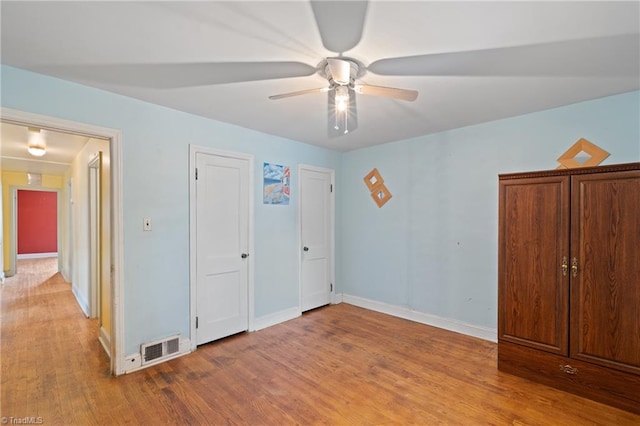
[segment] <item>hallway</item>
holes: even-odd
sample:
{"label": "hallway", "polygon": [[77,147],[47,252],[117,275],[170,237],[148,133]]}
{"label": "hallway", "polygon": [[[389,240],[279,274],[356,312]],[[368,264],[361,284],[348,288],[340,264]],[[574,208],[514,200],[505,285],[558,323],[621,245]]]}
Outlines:
{"label": "hallway", "polygon": [[[84,316],[71,291],[71,287],[57,271],[58,259],[54,258],[18,260],[18,274],[7,279],[1,294],[2,360],[2,397],[1,402],[2,416],[13,417],[37,416],[43,414],[63,413],[71,406],[81,408],[86,402],[87,395],[81,390],[98,387],[96,381],[109,377],[109,359],[97,340],[98,330],[98,320],[89,320]],[[74,400],[61,401],[57,388],[68,388],[77,389]],[[47,418],[46,423],[69,422],[67,418]],[[87,374],[87,372],[101,372],[101,374]]]}

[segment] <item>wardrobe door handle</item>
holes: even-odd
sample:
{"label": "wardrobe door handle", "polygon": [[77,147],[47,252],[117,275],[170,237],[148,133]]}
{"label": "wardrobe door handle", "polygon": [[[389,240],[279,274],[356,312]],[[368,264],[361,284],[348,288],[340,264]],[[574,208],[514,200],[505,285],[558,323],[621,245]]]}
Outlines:
{"label": "wardrobe door handle", "polygon": [[577,277],[578,271],[578,261],[576,257],[575,256],[572,260],[571,271],[572,269],[572,275],[573,277]]}
{"label": "wardrobe door handle", "polygon": [[568,261],[566,256],[562,258],[561,269],[562,267],[562,274],[563,276],[567,276],[568,268]]}

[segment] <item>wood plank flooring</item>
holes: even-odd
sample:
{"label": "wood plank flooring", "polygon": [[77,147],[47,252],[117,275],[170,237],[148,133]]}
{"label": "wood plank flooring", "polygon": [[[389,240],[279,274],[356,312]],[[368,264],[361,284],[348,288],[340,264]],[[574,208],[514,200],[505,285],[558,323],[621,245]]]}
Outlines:
{"label": "wood plank flooring", "polygon": [[56,272],[53,260],[30,260],[19,263],[19,274],[7,280],[1,294],[1,383],[0,416],[8,418],[39,417],[47,425],[173,424],[302,425],[405,425],[640,425],[639,416],[497,371],[496,365],[497,348],[495,344],[343,304],[313,310],[297,319],[253,333],[244,333],[200,347],[195,353],[131,374],[118,377],[109,376],[109,361],[98,342],[98,323],[84,317],[71,293],[70,286]]}

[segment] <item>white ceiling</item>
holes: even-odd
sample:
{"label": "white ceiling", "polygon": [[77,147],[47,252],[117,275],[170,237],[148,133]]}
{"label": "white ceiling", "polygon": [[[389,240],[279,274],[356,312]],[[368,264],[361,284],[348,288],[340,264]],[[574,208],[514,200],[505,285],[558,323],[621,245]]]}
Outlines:
{"label": "white ceiling", "polygon": [[27,152],[29,132],[27,127],[10,123],[0,122],[0,170],[7,171],[34,173],[61,176],[70,167],[73,160],[88,141],[88,137],[75,135],[44,129],[40,129],[40,134],[45,142],[47,152],[41,157],[34,157]]}
{"label": "white ceiling", "polygon": [[[340,13],[342,3],[330,5],[331,18],[316,18],[309,1],[170,2],[2,2],[1,41],[3,63],[145,100],[153,103],[299,141],[343,151],[423,135],[640,89],[640,2],[549,2],[369,1],[361,29],[357,13]],[[415,103],[358,94],[357,101],[359,128],[346,136],[327,137],[327,94],[314,94],[269,101],[269,95],[327,86],[326,80],[313,72],[325,57],[342,55],[352,58],[370,69],[358,82],[417,90],[421,93]],[[295,62],[299,73],[307,76],[261,80],[273,61]],[[330,51],[331,36],[342,52]],[[375,61],[397,57],[412,57],[403,61]],[[235,62],[230,71],[222,68],[224,62]]]}

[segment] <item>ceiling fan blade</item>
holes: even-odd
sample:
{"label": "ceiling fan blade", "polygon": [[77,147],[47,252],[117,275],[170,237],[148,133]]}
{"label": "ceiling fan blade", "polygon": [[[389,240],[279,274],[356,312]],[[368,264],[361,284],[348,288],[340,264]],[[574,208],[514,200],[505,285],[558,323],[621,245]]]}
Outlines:
{"label": "ceiling fan blade", "polygon": [[386,97],[408,101],[415,101],[418,95],[418,91],[411,90],[387,87],[382,86],[366,85],[355,85],[354,89],[358,93],[369,95],[382,97]]}
{"label": "ceiling fan blade", "polygon": [[323,88],[318,88],[310,89],[299,91],[292,92],[269,96],[269,99],[274,100],[297,96],[306,94],[319,93],[327,92],[328,91],[332,89],[329,87],[325,87]]}
{"label": "ceiling fan blade", "polygon": [[368,71],[382,75],[461,76],[544,76],[567,77],[583,76],[588,77],[637,76],[640,71],[640,37],[636,34],[622,35],[517,46],[471,51],[431,54],[378,60],[368,66]]}
{"label": "ceiling fan blade", "polygon": [[356,99],[356,94],[354,90],[347,87],[349,96],[348,109],[343,112],[336,111],[335,104],[336,90],[330,90],[328,93],[328,136],[333,137],[343,136],[356,130],[358,126],[358,121]]}
{"label": "ceiling fan blade", "polygon": [[324,1],[319,0],[310,2],[324,47],[331,52],[341,53],[346,52],[354,48],[360,41],[363,31],[368,4],[368,1]]}
{"label": "ceiling fan blade", "polygon": [[348,61],[336,58],[327,58],[327,63],[329,67],[332,79],[340,85],[345,85],[349,84],[350,80],[351,70],[351,65]]}
{"label": "ceiling fan blade", "polygon": [[64,71],[66,76],[72,76],[77,79],[91,82],[164,89],[265,80],[294,77],[309,76],[316,72],[316,68],[300,62],[212,62],[210,63],[177,63],[129,64],[81,65],[48,66],[43,72],[48,71],[55,75],[56,71]]}

